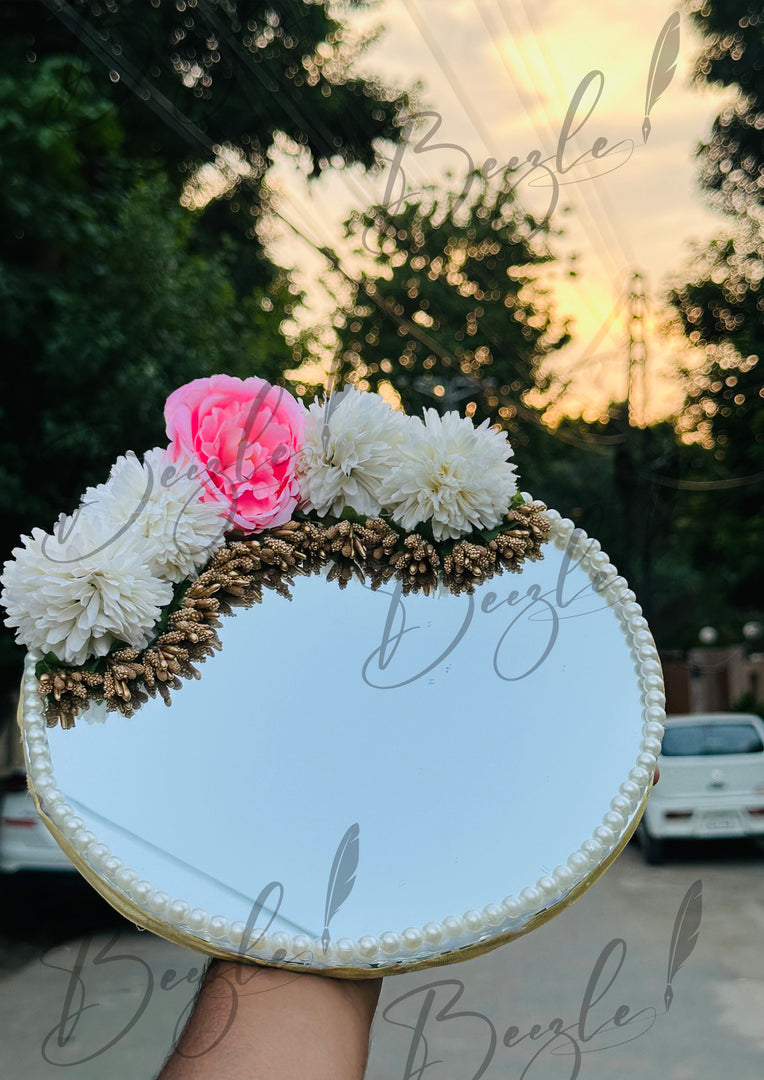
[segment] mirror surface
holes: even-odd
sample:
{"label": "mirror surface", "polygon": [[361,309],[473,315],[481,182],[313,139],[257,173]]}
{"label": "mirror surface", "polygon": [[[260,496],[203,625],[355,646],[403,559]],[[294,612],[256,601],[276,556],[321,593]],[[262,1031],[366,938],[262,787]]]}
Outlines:
{"label": "mirror surface", "polygon": [[[169,709],[156,697],[129,718],[90,709],[71,731],[48,731],[55,783],[90,832],[153,888],[232,922],[247,922],[255,899],[266,889],[265,909],[256,925],[319,939],[327,922],[327,891],[334,887],[335,909],[328,920],[331,940],[402,931],[517,896],[575,853],[599,825],[640,754],[645,709],[634,657],[614,600],[561,548],[548,543],[543,559],[481,584],[472,595],[402,595],[393,581],[375,591],[353,579],[344,590],[320,575],[295,579],[291,601],[265,589],[262,602],[221,620],[222,650],[200,665],[201,679],[185,681]],[[331,869],[341,843],[352,825],[358,826],[357,868],[351,844],[335,877]]]}

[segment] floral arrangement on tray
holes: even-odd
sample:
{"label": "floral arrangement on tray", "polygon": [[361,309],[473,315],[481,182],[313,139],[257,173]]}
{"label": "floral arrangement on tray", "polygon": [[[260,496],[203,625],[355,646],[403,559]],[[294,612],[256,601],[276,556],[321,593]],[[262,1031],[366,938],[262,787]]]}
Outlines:
{"label": "floral arrangement on tray", "polygon": [[285,390],[255,377],[244,380],[222,374],[194,381],[172,392],[164,408],[169,447],[150,449],[141,460],[130,451],[116,461],[106,482],[87,490],[74,514],[60,516],[50,534],[36,527],[4,566],[0,599],[18,641],[39,656],[36,672],[48,724],[72,728],[76,714],[95,699],[128,716],[151,695],[160,694],[167,704],[181,677],[200,676],[194,665],[220,647],[215,630],[220,616],[260,600],[265,587],[287,596],[296,575],[323,571],[343,588],[353,575],[375,587],[396,578],[405,593],[446,588],[452,593],[469,592],[493,573],[518,569],[526,558],[537,559],[551,528],[543,505],[518,493],[512,449],[504,432],[450,412],[442,416],[428,408],[421,419],[395,410],[379,395],[348,387],[306,407]]}

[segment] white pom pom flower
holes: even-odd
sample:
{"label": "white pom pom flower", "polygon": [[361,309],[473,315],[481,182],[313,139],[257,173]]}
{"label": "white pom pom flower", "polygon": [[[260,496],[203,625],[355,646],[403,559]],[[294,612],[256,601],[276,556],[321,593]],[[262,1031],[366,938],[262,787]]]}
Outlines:
{"label": "white pom pom flower", "polygon": [[89,658],[105,655],[117,640],[139,649],[148,645],[163,607],[172,600],[172,585],[155,577],[147,564],[146,552],[139,543],[114,538],[114,530],[83,512],[70,516],[61,515],[52,535],[37,528],[21,539],[25,547],[13,549],[13,560],[6,563],[2,577],[3,592],[0,599],[8,614],[5,624],[17,629],[16,640],[41,655],[50,651],[66,664],[83,665]]}
{"label": "white pom pom flower", "polygon": [[382,506],[379,495],[380,485],[399,460],[399,448],[406,435],[409,418],[395,410],[377,394],[348,387],[331,396],[325,404],[314,403],[309,407],[303,447],[298,457],[297,472],[301,498],[300,509],[314,510],[320,515],[339,515],[347,505],[360,514],[377,515]]}
{"label": "white pom pom flower", "polygon": [[392,513],[393,517],[408,533],[424,522],[430,522],[435,540],[463,537],[477,528],[489,530],[498,526],[506,514],[517,488],[514,466],[506,460],[514,454],[505,433],[491,428],[487,419],[478,427],[454,411],[440,417],[434,408],[424,412],[424,421],[417,421],[409,428],[407,442],[399,449],[399,464],[387,476],[380,490],[381,501]]}
{"label": "white pom pom flower", "polygon": [[155,577],[178,583],[195,574],[224,542],[224,532],[231,524],[221,513],[220,503],[200,500],[204,490],[188,463],[174,462],[162,448],[155,448],[145,453],[142,464],[132,451],[117,459],[106,483],[88,489],[83,497],[83,511],[104,522],[115,534],[125,527],[126,540],[139,542]]}

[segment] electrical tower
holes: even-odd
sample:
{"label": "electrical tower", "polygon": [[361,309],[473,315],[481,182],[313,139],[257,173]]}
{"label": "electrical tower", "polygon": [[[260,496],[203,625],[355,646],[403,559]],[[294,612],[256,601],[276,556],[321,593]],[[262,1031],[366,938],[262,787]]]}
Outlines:
{"label": "electrical tower", "polygon": [[[628,427],[648,427],[647,350],[645,336],[645,328],[647,305],[644,275],[636,269],[630,276],[627,297],[628,310],[627,319],[627,390],[626,395]],[[639,406],[635,403],[639,400]]]}

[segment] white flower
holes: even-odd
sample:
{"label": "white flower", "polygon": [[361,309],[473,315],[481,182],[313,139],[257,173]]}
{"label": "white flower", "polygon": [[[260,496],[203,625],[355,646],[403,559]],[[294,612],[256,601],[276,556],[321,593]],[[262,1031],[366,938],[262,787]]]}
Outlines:
{"label": "white flower", "polygon": [[410,437],[399,452],[399,466],[387,476],[380,493],[383,504],[392,511],[393,519],[409,532],[423,522],[431,522],[434,539],[440,540],[468,535],[474,528],[491,529],[499,525],[507,512],[516,489],[515,466],[506,461],[513,453],[505,433],[491,428],[487,419],[477,429],[468,418],[461,418],[457,412],[448,412],[441,418],[433,408],[425,411],[424,422],[418,421],[409,430]]}
{"label": "white flower", "polygon": [[176,462],[161,448],[155,448],[144,454],[143,465],[132,451],[117,459],[106,483],[88,489],[83,497],[83,507],[86,513],[100,519],[116,533],[126,526],[127,540],[139,542],[146,554],[149,568],[154,576],[178,583],[196,573],[224,542],[224,531],[231,525],[221,514],[220,503],[199,501],[203,491],[198,478],[189,477],[188,463]]}
{"label": "white flower", "polygon": [[1,582],[4,587],[0,600],[7,610],[6,625],[17,628],[16,640],[41,654],[51,651],[66,664],[81,665],[90,657],[105,655],[116,640],[141,649],[149,642],[163,607],[172,600],[172,585],[155,577],[147,565],[146,551],[132,537],[129,544],[124,537],[114,540],[114,530],[84,513],[60,517],[51,536],[37,528],[21,539],[25,547],[13,549],[14,559],[5,564]]}
{"label": "white flower", "polygon": [[328,398],[325,404],[314,402],[308,410],[304,443],[296,464],[302,509],[315,510],[321,516],[328,514],[339,515],[347,505],[360,514],[377,515],[381,508],[379,489],[382,482],[399,460],[399,447],[407,429],[408,418],[391,407],[377,394],[348,387]]}

